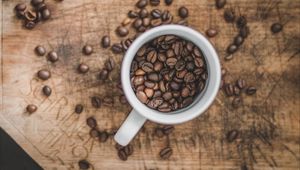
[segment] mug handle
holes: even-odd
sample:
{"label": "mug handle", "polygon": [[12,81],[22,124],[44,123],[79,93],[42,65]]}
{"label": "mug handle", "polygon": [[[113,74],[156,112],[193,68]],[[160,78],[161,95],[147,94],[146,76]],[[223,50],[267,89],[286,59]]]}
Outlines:
{"label": "mug handle", "polygon": [[114,140],[118,143],[123,146],[126,146],[135,136],[141,128],[147,119],[141,115],[136,111],[133,109],[130,113],[129,115],[118,130],[114,137]]}

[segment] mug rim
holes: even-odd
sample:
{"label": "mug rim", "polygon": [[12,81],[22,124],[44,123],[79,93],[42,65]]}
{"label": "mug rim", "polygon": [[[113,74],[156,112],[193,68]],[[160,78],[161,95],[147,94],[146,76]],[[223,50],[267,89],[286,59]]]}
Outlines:
{"label": "mug rim", "polygon": [[[123,59],[121,70],[121,79],[122,87],[128,102],[137,112],[146,118],[150,120],[158,123],[167,124],[176,124],[185,122],[190,120],[200,115],[211,105],[215,98],[218,92],[221,80],[221,69],[219,59],[214,47],[212,45],[202,34],[188,27],[183,26],[179,25],[163,25],[151,29],[147,31],[134,40],[130,47],[128,49]],[[131,85],[130,78],[130,70],[132,62],[138,50],[146,43],[155,38],[159,36],[165,35],[169,35],[171,34],[175,35],[185,39],[192,42],[198,47],[199,47],[203,54],[206,61],[207,69],[209,74],[208,78],[206,82],[206,89],[201,92],[201,98],[195,103],[192,104],[195,106],[183,108],[178,111],[181,111],[173,114],[161,112],[150,108],[141,102],[139,100],[136,96]]]}

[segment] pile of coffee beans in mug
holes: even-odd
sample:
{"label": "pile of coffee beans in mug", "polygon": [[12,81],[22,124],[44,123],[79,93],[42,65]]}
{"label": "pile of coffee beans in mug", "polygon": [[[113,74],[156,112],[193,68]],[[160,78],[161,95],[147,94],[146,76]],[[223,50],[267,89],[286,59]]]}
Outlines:
{"label": "pile of coffee beans in mug", "polygon": [[205,59],[200,49],[195,45],[193,43],[175,35],[165,35],[158,37],[143,45],[136,54],[131,66],[130,76],[131,78],[132,87],[138,99],[149,107],[157,110],[161,112],[166,112],[175,111],[186,107],[193,103],[194,99],[202,92],[206,84],[206,81],[208,76]]}

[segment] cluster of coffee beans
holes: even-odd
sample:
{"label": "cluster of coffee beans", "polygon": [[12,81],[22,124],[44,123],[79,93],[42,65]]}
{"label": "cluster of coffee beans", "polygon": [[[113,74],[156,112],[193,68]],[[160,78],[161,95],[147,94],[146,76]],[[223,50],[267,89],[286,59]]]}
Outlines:
{"label": "cluster of coffee beans", "polygon": [[143,45],[137,53],[132,63],[130,73],[132,86],[139,100],[150,108],[165,112],[175,111],[189,106],[204,88],[206,83],[207,76],[206,62],[200,49],[192,43],[179,37],[172,35],[164,35],[166,36],[161,36]]}
{"label": "cluster of coffee beans", "polygon": [[44,1],[45,0],[31,0],[31,4],[33,8],[34,9],[28,9],[27,5],[24,3],[20,3],[15,6],[15,10],[17,17],[23,20],[24,20],[24,27],[28,29],[33,29],[36,25],[38,23],[43,20],[47,20],[51,17],[51,13]]}
{"label": "cluster of coffee beans", "polygon": [[89,133],[92,138],[96,139],[100,142],[106,142],[110,134],[107,131],[103,130],[105,131],[100,131],[98,127],[96,119],[93,117],[89,117],[89,119],[88,117],[86,121],[87,125],[92,129],[90,129],[90,133]]}
{"label": "cluster of coffee beans", "polygon": [[118,156],[121,160],[126,161],[131,154],[132,156],[134,149],[133,151],[133,146],[131,144],[125,145],[127,146],[122,146],[118,144],[117,145],[116,143],[115,148],[118,152]]}

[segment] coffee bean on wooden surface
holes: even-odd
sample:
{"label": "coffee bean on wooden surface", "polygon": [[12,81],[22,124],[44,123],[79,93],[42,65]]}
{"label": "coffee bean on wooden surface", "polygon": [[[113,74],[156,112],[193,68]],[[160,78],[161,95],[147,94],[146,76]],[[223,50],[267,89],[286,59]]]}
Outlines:
{"label": "coffee bean on wooden surface", "polygon": [[171,134],[174,130],[175,129],[174,126],[170,125],[166,125],[161,129],[163,129],[163,133],[166,135],[167,135]]}
{"label": "coffee bean on wooden surface", "polygon": [[215,1],[217,9],[221,9],[222,8],[226,5],[226,0],[217,0]]}
{"label": "coffee bean on wooden surface", "polygon": [[34,6],[36,6],[42,3],[44,3],[44,0],[31,0],[31,4]]}
{"label": "coffee bean on wooden surface", "polygon": [[233,94],[237,96],[241,95],[240,94],[240,88],[236,86],[233,86]]}
{"label": "coffee bean on wooden surface", "polygon": [[246,85],[246,81],[243,79],[239,78],[236,82],[236,86],[241,89],[244,89]]}
{"label": "coffee bean on wooden surface", "polygon": [[109,136],[107,132],[105,131],[101,131],[103,132],[99,132],[99,142],[106,142]]}
{"label": "coffee bean on wooden surface", "polygon": [[173,152],[172,148],[168,147],[164,148],[160,151],[159,156],[160,154],[160,158],[165,160],[169,158],[171,157],[169,156],[171,156]]}
{"label": "coffee bean on wooden surface", "polygon": [[280,23],[275,23],[271,25],[271,29],[272,33],[276,34],[277,33],[281,32],[283,28],[283,25]]}
{"label": "coffee bean on wooden surface", "polygon": [[238,46],[234,44],[232,44],[228,46],[227,51],[228,54],[232,54],[236,52],[238,50]]}
{"label": "coffee bean on wooden surface", "polygon": [[156,128],[155,129],[154,134],[158,137],[160,138],[164,136],[164,132],[162,128],[158,127]]}
{"label": "coffee bean on wooden surface", "polygon": [[75,113],[79,114],[82,113],[84,108],[82,104],[77,104],[75,107]]}
{"label": "coffee bean on wooden surface", "polygon": [[234,40],[234,45],[239,46],[243,44],[244,40],[244,38],[240,35],[239,35],[235,37]]}
{"label": "coffee bean on wooden surface", "polygon": [[126,17],[122,22],[122,26],[125,26],[131,23],[133,21],[131,19]]}
{"label": "coffee bean on wooden surface", "polygon": [[110,37],[106,35],[104,36],[103,36],[101,40],[101,44],[103,48],[108,48],[110,45]]}
{"label": "coffee bean on wooden surface", "polygon": [[50,96],[52,92],[52,90],[49,86],[45,85],[42,89],[43,94],[46,96]]}
{"label": "coffee bean on wooden surface", "polygon": [[89,133],[92,138],[95,138],[99,137],[99,131],[97,129],[93,128],[92,128]]}
{"label": "coffee bean on wooden surface", "polygon": [[141,8],[143,8],[147,6],[148,2],[148,0],[140,0],[136,3],[136,7]]}
{"label": "coffee bean on wooden surface", "polygon": [[35,22],[31,21],[25,21],[24,26],[25,28],[31,30],[29,29],[33,29],[36,25]]}
{"label": "coffee bean on wooden surface", "polygon": [[106,69],[109,71],[112,71],[115,67],[115,62],[112,58],[108,58],[110,59],[106,60],[105,64],[104,64]]}
{"label": "coffee bean on wooden surface", "polygon": [[132,155],[134,150],[133,151],[133,146],[130,144],[129,144],[125,146],[124,149],[125,152],[127,156],[128,156]]}
{"label": "coffee bean on wooden surface", "polygon": [[20,3],[15,6],[15,9],[18,13],[18,11],[25,11],[27,7],[25,3]]}
{"label": "coffee bean on wooden surface", "polygon": [[32,113],[36,112],[37,110],[37,106],[33,104],[29,104],[28,106],[27,104],[26,111],[31,114]]}
{"label": "coffee bean on wooden surface", "polygon": [[97,126],[97,122],[95,118],[94,117],[91,117],[87,118],[86,122],[89,127],[92,128],[96,128]]}
{"label": "coffee bean on wooden surface", "polygon": [[224,18],[226,22],[234,22],[235,18],[235,11],[234,13],[233,9],[225,9],[224,12]]}
{"label": "coffee bean on wooden surface", "polygon": [[119,36],[124,37],[128,35],[129,31],[126,27],[122,26],[118,26],[120,27],[117,27],[116,31]]}
{"label": "coffee bean on wooden surface", "polygon": [[173,0],[164,0],[166,5],[168,5],[168,6],[172,4]]}
{"label": "coffee bean on wooden surface", "polygon": [[240,28],[239,35],[243,37],[244,38],[245,38],[249,35],[250,31],[249,27],[247,26],[243,26],[245,27]]}
{"label": "coffee bean on wooden surface", "polygon": [[126,161],[127,160],[127,156],[125,150],[124,149],[120,149],[119,151],[118,149],[118,156],[121,160]]}
{"label": "coffee bean on wooden surface", "polygon": [[82,50],[82,52],[86,55],[91,55],[93,52],[93,47],[90,45],[85,45]]}
{"label": "coffee bean on wooden surface", "polygon": [[51,13],[49,9],[45,8],[47,9],[43,9],[41,12],[42,18],[43,20],[47,20],[51,17]]}
{"label": "coffee bean on wooden surface", "polygon": [[206,32],[206,35],[209,37],[215,37],[218,33],[218,31],[217,30],[213,28],[209,28]]}
{"label": "coffee bean on wooden surface", "polygon": [[36,12],[35,12],[31,10],[26,10],[24,14],[25,19],[28,21],[34,21],[35,20],[37,16],[36,17]]}
{"label": "coffee bean on wooden surface", "polygon": [[144,8],[145,9],[141,9],[139,12],[139,16],[140,18],[144,18],[148,16],[148,10]]}
{"label": "coffee bean on wooden surface", "polygon": [[185,7],[180,7],[178,13],[178,15],[182,18],[184,18],[188,17],[189,13],[188,9]]}
{"label": "coffee bean on wooden surface", "polygon": [[149,0],[151,5],[154,6],[158,6],[160,4],[160,0]]}
{"label": "coffee bean on wooden surface", "polygon": [[97,96],[93,96],[91,99],[92,106],[96,108],[100,108],[102,103],[101,99]]}
{"label": "coffee bean on wooden surface", "polygon": [[224,90],[227,96],[232,96],[233,94],[233,85],[231,84],[227,84],[226,86],[225,84]]}
{"label": "coffee bean on wooden surface", "polygon": [[256,93],[257,89],[255,87],[251,86],[247,88],[246,93],[248,95],[252,95]]}
{"label": "coffee bean on wooden surface", "polygon": [[136,11],[130,10],[128,13],[128,17],[130,18],[134,18],[138,17],[138,13]]}
{"label": "coffee bean on wooden surface", "polygon": [[36,23],[40,22],[42,20],[42,16],[41,12],[37,11],[36,12],[36,19],[33,21]]}
{"label": "coffee bean on wooden surface", "polygon": [[156,19],[161,17],[162,13],[161,10],[157,9],[153,9],[150,14],[151,14],[152,18]]}
{"label": "coffee bean on wooden surface", "polygon": [[59,58],[56,52],[54,51],[50,51],[47,56],[47,60],[53,63],[59,60]]}
{"label": "coffee bean on wooden surface", "polygon": [[237,96],[238,97],[234,97],[233,101],[232,99],[232,104],[233,108],[237,108],[241,105],[242,101],[242,99],[241,98]]}
{"label": "coffee bean on wooden surface", "polygon": [[35,7],[36,11],[40,11],[39,12],[47,8],[46,4],[45,3],[41,3],[39,4]]}
{"label": "coffee bean on wooden surface", "polygon": [[116,43],[112,45],[111,49],[115,54],[119,54],[123,52],[123,48],[121,44],[117,43]]}
{"label": "coffee bean on wooden surface", "polygon": [[239,134],[238,130],[234,130],[236,129],[232,130],[228,132],[227,132],[226,136],[226,140],[230,143],[237,139],[237,138]]}
{"label": "coffee bean on wooden surface", "polygon": [[238,28],[242,28],[242,27],[246,26],[247,22],[247,20],[245,16],[241,16],[237,18],[236,24]]}
{"label": "coffee bean on wooden surface", "polygon": [[39,45],[37,47],[36,45],[35,52],[38,56],[44,56],[46,54],[46,50],[43,46]]}
{"label": "coffee bean on wooden surface", "polygon": [[82,170],[86,170],[90,168],[90,163],[86,160],[80,160],[78,163],[79,169]]}
{"label": "coffee bean on wooden surface", "polygon": [[80,64],[79,64],[78,68],[77,68],[79,73],[83,73],[83,74],[88,72],[89,70],[89,66],[83,63],[82,63]]}
{"label": "coffee bean on wooden surface", "polygon": [[49,70],[45,69],[40,69],[42,70],[39,70],[37,74],[38,78],[43,79],[41,80],[46,80],[50,78],[51,76],[51,74]]}
{"label": "coffee bean on wooden surface", "polygon": [[102,69],[99,74],[99,78],[100,80],[104,80],[108,79],[109,71],[106,69]]}

